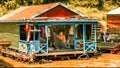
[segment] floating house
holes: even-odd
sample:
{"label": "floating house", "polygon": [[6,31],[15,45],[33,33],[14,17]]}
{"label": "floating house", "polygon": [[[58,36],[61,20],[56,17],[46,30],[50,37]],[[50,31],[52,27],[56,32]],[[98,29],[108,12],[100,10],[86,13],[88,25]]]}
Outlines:
{"label": "floating house", "polygon": [[108,12],[107,15],[107,24],[108,28],[120,28],[120,7],[118,8]]}
{"label": "floating house", "polygon": [[[60,48],[58,47],[62,45],[59,40],[57,42],[57,35],[51,28],[52,25],[57,26],[64,25],[68,25],[73,26],[73,33],[72,38],[70,39],[66,39],[68,43],[69,43],[73,43],[74,44],[69,44],[67,45],[68,47],[59,50],[61,52],[63,51],[68,52],[69,50],[72,51],[76,51],[80,49],[82,49],[80,53],[87,54],[85,53],[91,52],[95,52],[97,51],[96,46],[96,28],[98,21],[98,20],[84,15],[82,14],[77,13],[75,10],[71,9],[65,5],[61,3],[53,3],[49,4],[38,5],[23,7],[19,8],[14,11],[7,14],[1,17],[0,18],[0,22],[12,22],[16,23],[19,27],[19,42],[18,46],[19,46],[18,50],[29,54],[37,53],[38,54],[49,54],[54,51],[54,52],[58,52],[59,51],[56,49],[52,47],[54,49],[50,49],[51,45],[50,47],[49,42],[52,40],[49,40],[49,33],[49,32],[53,32],[50,36],[53,35],[54,42],[55,47]],[[70,40],[72,39],[72,41],[70,42]],[[79,52],[74,52],[77,53]],[[91,38],[92,36],[92,40]],[[72,53],[71,51],[70,53]],[[56,44],[57,43],[59,44]]]}

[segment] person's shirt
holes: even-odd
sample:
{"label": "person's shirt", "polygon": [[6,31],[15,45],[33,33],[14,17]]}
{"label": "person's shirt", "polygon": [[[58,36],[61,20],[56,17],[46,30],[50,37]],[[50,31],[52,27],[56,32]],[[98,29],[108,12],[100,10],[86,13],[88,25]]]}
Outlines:
{"label": "person's shirt", "polygon": [[58,35],[58,37],[61,41],[65,43],[66,41],[66,39],[64,35],[62,34],[63,35]]}

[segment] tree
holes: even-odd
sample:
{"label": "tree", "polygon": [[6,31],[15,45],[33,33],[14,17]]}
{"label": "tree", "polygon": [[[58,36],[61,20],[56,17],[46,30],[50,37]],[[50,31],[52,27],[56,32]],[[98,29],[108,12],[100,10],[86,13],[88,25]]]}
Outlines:
{"label": "tree", "polygon": [[44,3],[42,2],[46,0],[32,0],[32,4],[37,5],[42,4],[40,3]]}
{"label": "tree", "polygon": [[120,0],[112,0],[112,3],[116,5],[120,6]]}
{"label": "tree", "polygon": [[7,3],[6,1],[4,7],[8,10],[15,9],[16,8],[16,4],[15,1],[8,1]]}
{"label": "tree", "polygon": [[16,4],[24,5],[24,0],[15,0]]}
{"label": "tree", "polygon": [[98,9],[100,10],[104,8],[104,0],[98,0]]}

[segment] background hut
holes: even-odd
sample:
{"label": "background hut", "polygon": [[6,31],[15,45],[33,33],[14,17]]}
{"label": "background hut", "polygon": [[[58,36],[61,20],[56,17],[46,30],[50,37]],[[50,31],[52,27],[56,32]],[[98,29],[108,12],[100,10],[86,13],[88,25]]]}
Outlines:
{"label": "background hut", "polygon": [[111,35],[111,39],[116,39],[114,40],[119,41],[120,37],[120,7],[118,8],[108,12],[107,15],[107,23],[108,31]]}

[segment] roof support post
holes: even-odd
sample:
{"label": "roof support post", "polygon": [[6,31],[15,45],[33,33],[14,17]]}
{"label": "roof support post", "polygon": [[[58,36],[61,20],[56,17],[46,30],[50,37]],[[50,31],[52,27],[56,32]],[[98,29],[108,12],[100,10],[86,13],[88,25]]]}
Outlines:
{"label": "roof support post", "polygon": [[[96,30],[97,24],[95,22],[94,27],[94,38],[95,44],[96,42],[96,32],[97,34]],[[96,48],[96,44],[95,45],[94,43],[95,47],[95,50],[98,50]]]}
{"label": "roof support post", "polygon": [[84,55],[86,52],[85,48],[86,50],[86,42],[85,44],[86,40],[86,24],[83,24],[83,51]]}
{"label": "roof support post", "polygon": [[46,46],[47,50],[46,48],[46,54],[48,54],[48,25],[45,26],[46,34]]}

